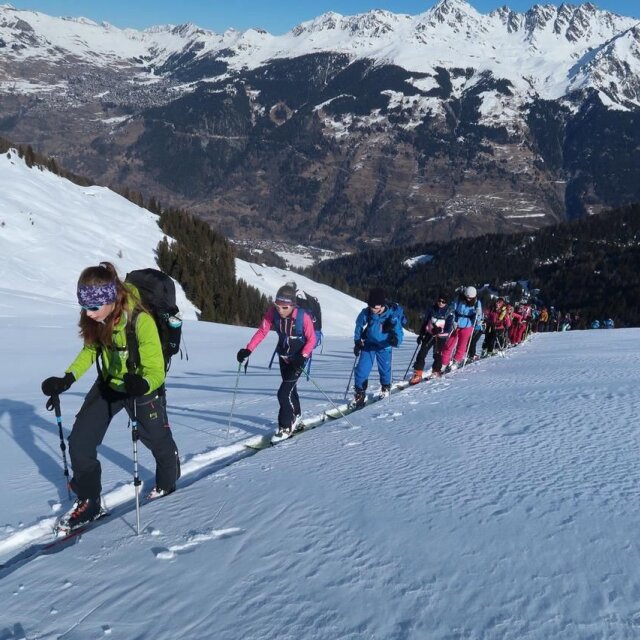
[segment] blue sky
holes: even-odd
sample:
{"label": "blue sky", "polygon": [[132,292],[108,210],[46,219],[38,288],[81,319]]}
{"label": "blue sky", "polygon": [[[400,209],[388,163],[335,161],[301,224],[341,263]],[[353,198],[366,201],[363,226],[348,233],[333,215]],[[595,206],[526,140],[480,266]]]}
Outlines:
{"label": "blue sky", "polygon": [[[315,0],[311,2],[288,0],[269,2],[262,0],[232,0],[228,2],[209,0],[104,0],[100,2],[93,0],[14,0],[10,3],[18,9],[30,9],[57,16],[83,16],[98,21],[107,21],[118,27],[131,27],[139,29],[154,25],[192,22],[202,27],[221,32],[230,27],[242,30],[252,27],[261,27],[276,35],[287,31],[299,23],[317,16],[327,11],[334,11],[348,16],[377,8],[389,10],[398,13],[419,14],[435,4],[435,0]],[[485,13],[505,4],[514,10],[522,12],[536,4],[535,0],[471,0],[471,4],[478,10]],[[594,2],[598,7],[625,15],[640,18],[640,3],[635,0],[602,0]],[[538,0],[539,4],[561,4],[542,0]]]}

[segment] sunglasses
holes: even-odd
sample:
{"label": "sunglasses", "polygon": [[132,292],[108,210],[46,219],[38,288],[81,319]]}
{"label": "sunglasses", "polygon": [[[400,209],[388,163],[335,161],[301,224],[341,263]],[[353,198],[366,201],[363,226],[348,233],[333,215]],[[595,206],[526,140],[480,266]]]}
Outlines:
{"label": "sunglasses", "polygon": [[80,305],[82,310],[89,311],[98,311],[104,305]]}
{"label": "sunglasses", "polygon": [[447,304],[447,300],[440,298],[436,301],[439,303]]}

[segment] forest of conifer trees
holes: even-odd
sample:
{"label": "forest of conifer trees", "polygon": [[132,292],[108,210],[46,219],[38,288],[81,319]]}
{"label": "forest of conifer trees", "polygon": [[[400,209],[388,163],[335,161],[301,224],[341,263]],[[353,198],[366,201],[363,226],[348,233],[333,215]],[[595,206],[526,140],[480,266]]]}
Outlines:
{"label": "forest of conifer trees", "polygon": [[[527,282],[529,291],[536,291],[535,300],[539,305],[553,306],[566,312],[577,313],[588,322],[595,319],[613,318],[617,326],[640,326],[640,205],[633,205],[594,216],[544,228],[536,232],[500,235],[494,234],[442,243],[426,243],[389,249],[375,249],[320,263],[306,270],[305,275],[365,300],[367,290],[375,286],[385,286],[389,296],[404,305],[412,326],[416,325],[423,310],[442,289],[451,293],[462,285],[486,286],[518,303],[523,288],[517,282]],[[417,256],[431,256],[428,260],[411,267],[404,266],[404,261]]]}

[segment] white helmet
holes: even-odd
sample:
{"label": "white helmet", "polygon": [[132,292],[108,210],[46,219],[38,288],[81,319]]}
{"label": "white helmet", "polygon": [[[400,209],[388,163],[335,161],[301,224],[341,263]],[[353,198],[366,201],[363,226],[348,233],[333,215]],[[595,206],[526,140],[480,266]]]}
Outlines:
{"label": "white helmet", "polygon": [[477,296],[477,292],[476,288],[472,286],[469,286],[464,288],[463,293],[466,298],[471,299],[475,298]]}

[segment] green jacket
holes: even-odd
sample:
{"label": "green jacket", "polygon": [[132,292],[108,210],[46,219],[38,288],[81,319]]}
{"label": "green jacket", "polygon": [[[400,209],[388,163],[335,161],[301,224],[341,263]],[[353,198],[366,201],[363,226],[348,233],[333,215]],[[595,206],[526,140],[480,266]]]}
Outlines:
{"label": "green jacket", "polygon": [[[151,315],[143,311],[138,313],[135,330],[139,348],[140,365],[135,372],[143,377],[149,385],[149,395],[157,389],[165,382],[165,365],[156,323]],[[125,392],[123,376],[127,371],[126,363],[128,356],[126,333],[126,324],[132,309],[126,309],[113,331],[113,343],[111,347],[102,347],[101,369],[103,379],[109,379],[110,386],[117,391]],[[72,373],[77,381],[96,361],[98,351],[96,345],[85,345],[66,371]],[[133,297],[137,297],[137,291],[132,291]]]}

